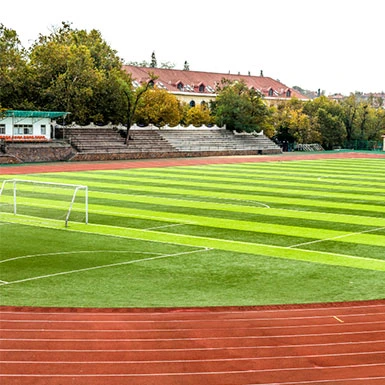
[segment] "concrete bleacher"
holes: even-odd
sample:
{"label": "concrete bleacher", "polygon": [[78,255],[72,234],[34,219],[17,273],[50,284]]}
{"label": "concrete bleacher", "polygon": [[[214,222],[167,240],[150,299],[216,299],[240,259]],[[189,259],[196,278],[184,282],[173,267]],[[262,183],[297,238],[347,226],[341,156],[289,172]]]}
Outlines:
{"label": "concrete bleacher", "polygon": [[66,140],[79,152],[118,152],[126,150],[126,146],[124,143],[124,138],[120,136],[118,132],[110,128],[98,127],[64,127],[57,131],[57,136]]}
{"label": "concrete bleacher", "polygon": [[173,147],[155,131],[151,130],[130,130],[130,139],[127,145],[125,139],[117,129],[97,127],[69,127],[64,129],[62,137],[67,140],[79,153],[122,153],[145,152],[159,152],[176,151]]}
{"label": "concrete bleacher", "polygon": [[128,148],[130,152],[152,152],[159,153],[165,152],[167,153],[172,152],[176,152],[177,150],[170,142],[161,135],[159,130],[135,129],[130,129],[130,139],[128,143]]}
{"label": "concrete bleacher", "polygon": [[281,153],[280,147],[262,134],[234,133],[218,126],[210,127],[167,127],[159,128],[154,126],[142,127],[134,126],[130,129],[128,145],[125,141],[125,137],[120,134],[127,132],[124,127],[105,126],[101,127],[92,124],[88,126],[69,126],[57,127],[56,136],[69,142],[77,152],[75,160],[104,159],[121,159],[189,156],[264,154]]}
{"label": "concrete bleacher", "polygon": [[270,153],[281,152],[280,148],[277,145],[264,135],[256,135],[244,133],[234,133],[222,128],[218,129],[202,129],[196,128],[194,129],[164,129],[160,130],[160,135],[171,143],[174,147],[183,152],[187,151],[196,152],[224,151],[237,152],[260,151],[264,152],[269,151]]}

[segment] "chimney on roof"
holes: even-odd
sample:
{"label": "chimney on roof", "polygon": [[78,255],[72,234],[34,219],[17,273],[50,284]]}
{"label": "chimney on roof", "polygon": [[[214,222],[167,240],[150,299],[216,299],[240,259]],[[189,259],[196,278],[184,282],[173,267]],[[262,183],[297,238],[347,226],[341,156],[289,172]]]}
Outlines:
{"label": "chimney on roof", "polygon": [[260,76],[263,77],[264,75],[263,74],[263,70],[260,71]]}

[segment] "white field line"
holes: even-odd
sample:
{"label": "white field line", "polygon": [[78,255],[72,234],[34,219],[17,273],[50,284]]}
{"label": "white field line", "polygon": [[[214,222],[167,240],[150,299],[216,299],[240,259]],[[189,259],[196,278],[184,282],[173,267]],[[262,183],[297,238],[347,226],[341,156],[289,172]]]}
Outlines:
{"label": "white field line", "polygon": [[334,237],[316,240],[302,243],[289,246],[286,248],[295,248],[306,245],[323,242],[332,240],[339,239],[356,235],[373,232],[379,231],[385,229],[385,227],[380,227],[378,228],[366,230],[360,232],[356,232],[350,233],[345,234]]}
{"label": "white field line", "polygon": [[3,260],[0,261],[0,264],[3,263],[17,260],[22,259],[30,258],[34,258],[50,256],[59,256],[63,255],[82,254],[108,253],[120,253],[143,254],[150,254],[157,255],[160,253],[135,251],[121,250],[79,250],[77,251],[47,253],[35,254],[16,257]]}
{"label": "white field line", "polygon": [[[322,367],[315,366],[311,367],[300,367],[280,368],[258,369],[233,370],[223,371],[178,372],[144,373],[115,373],[107,374],[103,373],[99,374],[78,374],[74,373],[68,374],[2,374],[0,377],[53,377],[57,378],[64,377],[62,378],[71,377],[118,377],[163,377],[188,376],[217,375],[240,374],[244,374],[272,372],[276,373],[279,372],[297,372],[302,370],[307,371],[320,371],[329,373],[335,369],[373,368],[377,367],[381,368],[385,366],[385,364],[379,363],[375,363],[371,364],[341,365]],[[285,384],[280,382],[279,383],[275,382],[274,385]],[[385,377],[377,377],[380,378],[385,378]],[[371,380],[374,377],[370,377]]]}
{"label": "white field line", "polygon": [[[372,330],[370,331],[344,332],[338,331],[334,333],[313,333],[299,334],[297,333],[293,334],[267,335],[257,336],[253,335],[241,336],[211,337],[189,337],[167,338],[0,338],[0,341],[16,341],[53,342],[144,342],[142,343],[151,342],[164,342],[187,341],[200,341],[213,340],[217,341],[224,340],[243,340],[247,339],[252,340],[274,339],[297,338],[306,337],[304,338],[325,337],[345,336],[360,335],[373,335],[380,334],[380,336],[384,335],[384,330]],[[302,346],[301,344],[296,346]]]}
{"label": "white field line", "polygon": [[[72,352],[88,353],[97,352],[129,352],[171,352],[210,351],[246,350],[271,350],[304,347],[310,347],[315,348],[328,346],[329,348],[331,343],[320,343],[318,344],[299,344],[295,345],[291,344],[281,345],[272,345],[240,346],[212,347],[199,347],[189,348],[185,347],[179,348],[165,348],[133,349],[121,349],[114,347],[111,349],[0,349],[0,352],[61,352],[59,353]],[[375,344],[380,344],[385,343],[385,340],[377,340],[375,341],[366,341],[344,342],[333,342],[333,346],[337,346],[341,347],[346,346],[350,348],[356,345],[365,345],[370,344],[370,347]]]}
{"label": "white field line", "polygon": [[[258,207],[271,208],[268,204],[262,202],[251,200],[246,200],[238,198],[229,198],[215,197],[215,200],[233,201],[238,202],[253,203],[250,205],[240,205],[236,203],[225,203],[226,206],[255,207],[258,208]],[[180,198],[172,197],[174,198],[162,198],[164,199],[172,201],[191,202],[195,203],[196,202],[200,202],[199,200]],[[140,194],[135,193],[131,194],[128,194],[132,197],[145,197],[157,199],[160,196],[154,195]],[[309,214],[310,212],[306,210],[293,209],[285,208],[279,208],[278,210],[282,211],[297,212],[302,213]],[[355,214],[333,214],[337,217],[341,216],[352,217],[356,218],[361,216]],[[205,200],[204,199],[203,203],[216,203],[215,201],[213,202]],[[112,192],[108,194],[116,194]],[[314,212],[313,212],[313,214],[319,214]],[[117,192],[116,195],[120,195]],[[147,217],[150,219],[153,217]],[[104,212],[103,210],[99,212]]]}
{"label": "white field line", "polygon": [[[326,255],[336,256],[343,257],[349,259],[356,259],[366,261],[372,260],[376,262],[385,262],[381,260],[372,258],[362,257],[345,254],[315,250],[299,249],[300,251],[308,253],[314,253]],[[222,241],[233,244],[240,244],[249,245],[251,243],[246,242],[228,239],[212,238],[207,238],[208,241]],[[164,241],[158,239],[154,241],[159,243],[172,244],[180,246],[201,247],[203,248],[203,246],[197,246],[193,244],[180,243],[176,242]],[[280,246],[268,244],[252,244],[251,245],[257,245],[274,249],[288,249],[295,246]],[[144,239],[140,237],[126,236],[115,234],[110,233],[108,236],[119,238],[139,240],[141,241],[149,239]],[[73,230],[69,229],[66,231],[74,231],[79,233],[90,234],[97,234],[106,235],[105,233],[101,232],[89,232],[82,230]],[[186,237],[193,239],[203,239],[204,237],[192,235],[181,234],[181,236]],[[152,230],[142,229],[138,231],[147,232],[152,232]],[[204,247],[204,249],[212,250],[213,248],[208,247]],[[282,257],[283,260],[287,258]]]}
{"label": "white field line", "polygon": [[[246,200],[238,198],[229,198],[215,197],[215,201],[211,201],[203,200],[204,201],[182,198],[175,198],[177,197],[170,198],[166,198],[162,197],[162,199],[173,201],[183,202],[200,203],[198,202],[207,203],[212,203],[216,204],[216,201],[224,200],[225,201],[231,201],[243,203],[243,202],[248,203],[253,203],[250,205],[244,205],[236,203],[219,203],[228,206],[253,207],[259,208],[257,207],[271,208],[268,204],[262,202],[251,200]],[[160,197],[155,195],[139,194],[134,193],[132,194],[128,194],[132,197],[139,197],[152,198],[156,199]],[[115,194],[120,195],[119,192]],[[114,194],[113,192],[108,194]],[[208,198],[210,197],[205,197]]]}
{"label": "white field line", "polygon": [[[219,200],[232,201],[239,202],[253,203],[249,206],[252,207],[258,207],[260,206],[266,208],[271,208],[269,205],[262,202],[257,201],[240,199],[234,198],[225,198],[217,197],[214,199]],[[235,206],[245,206],[243,205],[238,205],[233,203],[229,203],[228,205]],[[246,207],[249,207],[247,204]],[[225,204],[227,204],[226,202]]]}
{"label": "white field line", "polygon": [[[308,380],[310,381],[281,382],[283,381],[271,383],[263,383],[263,385],[311,385],[315,385],[330,384],[330,380]],[[337,385],[340,383],[346,384],[346,381],[353,385],[357,381],[370,381],[379,380],[385,379],[385,376],[374,376],[376,377],[370,376],[372,377],[359,377],[339,379],[333,379],[333,384]],[[122,378],[132,376],[132,375],[118,374],[114,374],[92,375],[86,374],[78,375],[80,374],[68,375],[62,375],[40,375],[43,377],[65,377],[63,378],[72,377],[110,377],[118,377]],[[9,374],[7,375],[0,375],[0,377],[39,377],[35,374],[27,375]],[[246,383],[243,385],[259,385],[256,383]],[[200,373],[202,374],[217,374],[218,372],[212,373],[214,372],[207,373]]]}
{"label": "white field line", "polygon": [[[227,327],[203,327],[199,328],[178,328],[138,329],[95,329],[90,330],[78,329],[51,329],[45,328],[44,330],[40,329],[1,328],[0,331],[15,332],[41,332],[46,333],[50,332],[61,333],[73,332],[80,333],[113,333],[111,334],[120,333],[134,333],[173,332],[182,332],[198,330],[201,331],[206,331],[219,330],[224,331],[230,329]],[[284,329],[314,328],[318,327],[327,328],[331,327],[333,328],[340,325],[336,323],[322,324],[287,325],[267,326],[256,326],[244,327],[236,326],[236,330],[261,330]],[[360,326],[377,325],[381,326],[385,323],[383,319],[382,321],[362,322],[350,323],[344,326],[346,328],[349,326]],[[230,322],[241,322],[243,321],[248,323],[252,320],[244,319],[242,320],[230,320]],[[97,321],[89,321],[94,325],[100,323]],[[117,324],[126,323],[125,321],[116,321]],[[211,320],[213,322],[217,324],[218,320]],[[201,321],[196,320],[199,324],[203,322]],[[79,323],[75,321],[74,322],[68,321],[70,323]],[[221,320],[223,323],[229,320]],[[136,324],[139,322],[131,321],[131,322]],[[152,324],[156,322],[157,321],[151,321]],[[184,321],[187,322],[195,322],[193,321]],[[4,323],[8,321],[0,321]],[[164,323],[168,323],[167,321],[163,321]],[[51,323],[51,321],[47,321],[46,322]],[[114,322],[113,320],[108,323]],[[211,322],[209,321],[203,321],[204,322]]]}
{"label": "white field line", "polygon": [[163,255],[147,258],[130,261],[116,263],[112,264],[102,265],[86,268],[67,271],[51,274],[33,277],[20,280],[12,281],[5,284],[0,283],[0,286],[26,282],[41,279],[64,275],[100,269],[113,267],[138,263],[160,259],[168,258],[190,254],[212,250],[208,248],[202,248],[197,250],[173,254],[169,254]]}
{"label": "white field line", "polygon": [[[283,382],[265,383],[262,385],[305,385],[310,384],[317,385],[328,384],[330,385],[331,381],[331,380],[309,380],[307,381]],[[346,384],[347,380],[352,385],[357,381],[369,381],[368,384],[374,380],[385,379],[385,376],[378,377],[378,376],[374,377],[370,376],[372,377],[359,377],[339,379],[332,379],[334,385],[338,385],[340,383]],[[248,383],[244,385],[259,385],[256,383]]]}
{"label": "white field line", "polygon": [[[145,229],[148,230],[153,230],[165,228],[172,227],[183,226],[187,224],[188,223],[176,223],[174,224],[165,225],[161,226],[157,226],[148,228]],[[192,222],[191,224],[193,224]]]}
{"label": "white field line", "polygon": [[[385,262],[378,259],[369,258],[337,253],[316,250],[306,249],[299,249],[299,251],[310,253],[314,253],[326,255],[335,256],[341,257],[349,259],[354,259],[366,261],[366,262],[372,260],[378,263],[381,262]],[[138,241],[149,240],[138,237],[116,234],[109,233],[108,236],[113,237],[127,239],[140,240]],[[180,243],[176,242],[164,241],[157,239],[155,242],[168,244],[188,246],[193,247],[202,247],[204,246],[197,246],[193,244]],[[235,244],[250,244],[245,242],[227,239],[226,240],[215,238],[208,238],[209,241],[224,241],[228,243]],[[291,246],[280,246],[268,244],[258,244],[258,245],[267,247],[273,249],[286,249],[295,248],[295,245]],[[96,231],[91,232],[82,230],[73,230],[70,228],[66,228],[66,231],[74,231],[79,233],[90,234],[95,234],[106,235],[105,233]],[[50,222],[39,221],[39,226],[45,226],[48,228],[53,228]],[[30,220],[23,218],[23,224],[27,223],[32,223],[33,226],[36,226],[37,220]],[[199,236],[182,234],[182,235],[191,239],[199,239],[204,238]],[[147,232],[152,232],[153,230],[141,229],[138,231]],[[122,227],[110,226],[119,229]],[[213,248],[207,247],[203,249],[211,249]],[[188,222],[189,225],[194,223]]]}
{"label": "white field line", "polygon": [[310,358],[356,356],[375,355],[384,354],[385,351],[379,351],[373,352],[369,351],[367,352],[339,353],[321,354],[299,355],[293,355],[268,357],[264,356],[254,357],[256,356],[244,357],[218,358],[196,359],[164,360],[123,360],[119,361],[109,360],[79,361],[55,361],[19,360],[1,360],[0,363],[21,364],[97,364],[142,364],[173,363],[185,363],[208,362],[247,361],[275,361],[278,359],[289,359]]}
{"label": "white field line", "polygon": [[[131,323],[138,324],[155,323],[159,324],[166,323],[166,324],[185,323],[219,322],[217,319],[209,318],[205,317],[176,319],[175,318],[151,319],[151,316],[167,315],[168,313],[92,313],[82,312],[77,314],[81,316],[85,315],[93,319],[75,319],[71,318],[77,313],[70,313],[71,319],[38,319],[34,318],[8,319],[2,318],[0,323],[26,323],[31,324],[38,323],[47,323],[51,324],[55,323],[88,324],[86,323],[98,324]],[[313,316],[298,316],[284,317],[280,316],[274,317],[262,317],[222,318],[220,322],[232,322],[281,321],[286,321],[301,320],[305,321],[312,320],[332,320],[336,318],[331,314],[325,315],[317,314]],[[350,320],[351,318],[360,317],[369,318],[373,316],[376,318],[385,314],[385,312],[357,314],[341,314],[341,310],[337,311],[333,308],[333,313],[339,314],[339,317],[344,319],[347,325],[354,325],[358,323]],[[22,312],[10,312],[2,311],[0,314],[45,315],[59,315],[64,316],[69,313],[58,313]],[[240,313],[243,314],[258,313],[258,311],[245,311],[243,312],[226,313],[219,311],[211,314],[220,315],[227,314],[227,315]],[[105,319],[99,320],[93,318],[96,316],[111,316],[114,318],[119,314],[119,320],[111,319],[107,320]],[[131,319],[136,316],[142,316],[145,314],[146,319]],[[184,315],[197,314],[193,310]],[[130,319],[122,319],[126,314]],[[334,326],[339,325],[339,322],[334,322]],[[199,313],[200,314],[208,315],[206,313]],[[324,309],[316,309],[317,311]],[[292,309],[294,311],[299,309]]]}

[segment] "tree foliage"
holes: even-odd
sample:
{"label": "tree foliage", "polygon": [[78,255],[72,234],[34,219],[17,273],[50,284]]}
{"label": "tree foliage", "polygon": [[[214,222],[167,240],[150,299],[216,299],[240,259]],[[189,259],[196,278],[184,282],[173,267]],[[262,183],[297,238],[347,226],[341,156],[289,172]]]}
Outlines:
{"label": "tree foliage", "polygon": [[142,98],[153,85],[156,77],[153,73],[149,73],[150,80],[141,84],[134,90],[128,85],[133,83],[120,80],[120,87],[122,92],[126,98],[126,130],[127,128],[126,135],[125,144],[129,144],[130,137],[129,132],[134,120],[139,103]]}
{"label": "tree foliage", "polygon": [[[305,102],[293,100],[279,103],[274,114],[274,119],[276,126],[276,133],[275,137],[281,142],[295,142],[302,143],[309,142],[319,143],[326,149],[332,149],[357,140],[368,140],[379,141],[385,129],[384,114],[384,109],[374,107],[369,100],[362,100],[356,95],[352,94],[341,102],[330,99],[325,96],[321,96],[315,99]],[[299,111],[307,117],[299,118]],[[306,131],[308,135],[304,135]]]}
{"label": "tree foliage", "polygon": [[270,111],[266,104],[263,102],[261,94],[257,91],[253,89],[249,89],[244,81],[240,81],[232,82],[224,78],[217,90],[217,97],[214,103],[214,108],[217,124],[222,125],[226,125],[227,129],[231,130],[248,132],[259,131],[269,128]]}
{"label": "tree foliage", "polygon": [[[149,81],[134,88],[131,77],[122,70],[122,61],[115,50],[108,45],[97,30],[90,31],[73,29],[69,23],[63,23],[46,35],[40,35],[28,50],[23,48],[16,32],[0,23],[0,108],[11,109],[60,110],[71,112],[70,119],[84,125],[92,121],[99,124],[114,123],[125,123],[128,131],[133,123],[152,124],[159,126],[182,124],[199,126],[215,123],[234,131],[262,132],[280,142],[318,142],[328,149],[344,145],[345,141],[366,140],[379,141],[385,132],[385,112],[382,98],[374,97],[366,98],[360,93],[353,94],[341,101],[332,100],[318,93],[318,97],[306,102],[296,99],[281,101],[270,107],[258,91],[249,87],[242,81],[233,82],[225,79],[217,87],[217,99],[208,106],[182,107],[174,95],[156,88],[154,75],[149,72]],[[137,64],[148,67],[158,67],[154,51],[149,62]],[[171,63],[161,63],[160,68],[174,68]],[[184,64],[184,71],[190,70],[187,60]]]}
{"label": "tree foliage", "polygon": [[135,120],[138,124],[145,125],[153,124],[159,127],[166,125],[174,126],[180,123],[182,116],[182,110],[179,102],[176,97],[165,90],[154,87],[144,94],[139,103],[135,115]]}
{"label": "tree foliage", "polygon": [[308,102],[304,106],[304,111],[311,117],[313,128],[320,133],[321,137],[317,142],[321,144],[326,149],[331,149],[334,147],[338,147],[342,146],[344,141],[346,138],[346,132],[342,117],[343,117],[343,112],[340,104],[323,96],[320,97]]}
{"label": "tree foliage", "polygon": [[187,103],[183,109],[184,109],[183,116],[183,124],[187,126],[192,125],[198,127],[204,125],[208,125],[213,124],[214,118],[211,114],[209,107],[205,104],[198,105],[191,108]]}
{"label": "tree foliage", "polygon": [[41,109],[62,110],[71,112],[71,119],[83,124],[92,121],[103,123],[122,121],[122,107],[124,103],[124,96],[121,90],[121,81],[128,83],[130,79],[123,71],[121,67],[122,61],[103,39],[99,31],[94,30],[90,31],[72,29],[69,24],[63,23],[61,28],[56,29],[48,36],[40,35],[32,47],[29,56],[29,70],[31,74],[30,94],[34,101],[36,108]]}
{"label": "tree foliage", "polygon": [[154,51],[153,50],[151,57],[150,67],[153,68],[157,68],[157,61],[156,56]]}
{"label": "tree foliage", "polygon": [[29,107],[29,103],[25,100],[28,93],[28,86],[27,86],[29,77],[27,65],[27,54],[25,50],[22,46],[16,31],[11,29],[6,28],[3,24],[0,24],[0,106],[7,108],[18,108]]}

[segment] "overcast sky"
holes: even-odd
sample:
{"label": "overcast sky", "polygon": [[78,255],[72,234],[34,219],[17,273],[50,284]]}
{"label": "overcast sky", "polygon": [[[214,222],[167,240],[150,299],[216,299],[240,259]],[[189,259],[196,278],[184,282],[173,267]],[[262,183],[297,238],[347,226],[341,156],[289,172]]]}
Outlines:
{"label": "overcast sky", "polygon": [[0,20],[6,27],[16,30],[25,48],[41,34],[48,35],[54,26],[60,26],[62,21],[71,22],[74,29],[99,30],[103,37],[125,62],[151,60],[151,52],[155,52],[158,63],[169,62],[175,64],[175,69],[183,69],[183,62],[188,61],[191,70],[214,72],[259,75],[262,69],[264,75],[278,80],[290,87],[296,86],[315,91],[319,88],[329,94],[340,92],[346,94],[357,91],[368,92],[385,92],[385,59],[384,0],[170,0],[16,0],[1,2]]}

